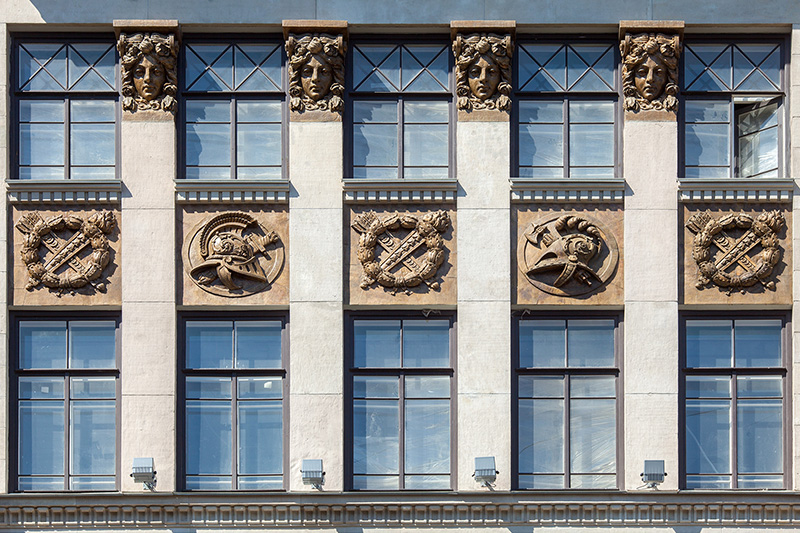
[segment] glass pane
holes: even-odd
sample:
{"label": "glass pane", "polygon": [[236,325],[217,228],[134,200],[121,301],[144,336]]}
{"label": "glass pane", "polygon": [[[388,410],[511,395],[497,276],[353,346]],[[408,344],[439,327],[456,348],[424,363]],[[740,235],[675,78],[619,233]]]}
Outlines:
{"label": "glass pane", "polygon": [[399,401],[375,400],[355,400],[353,404],[353,473],[358,474],[399,474]]}
{"label": "glass pane", "polygon": [[281,368],[281,338],[283,329],[281,323],[276,321],[235,322],[236,355],[236,368]]}
{"label": "glass pane", "polygon": [[570,488],[577,489],[615,489],[617,485],[616,475],[570,475]]}
{"label": "glass pane", "polygon": [[574,400],[570,402],[570,466],[572,473],[589,473],[600,472],[613,473],[616,469],[616,400],[600,399]]}
{"label": "glass pane", "polygon": [[213,122],[230,123],[231,119],[231,103],[227,100],[186,100],[186,123],[193,123]]}
{"label": "glass pane", "polygon": [[231,179],[231,170],[229,166],[224,166],[222,167],[188,167],[184,170],[186,179],[199,179],[203,180],[222,179]]}
{"label": "glass pane", "polygon": [[782,489],[784,485],[783,475],[740,475],[738,478],[738,488],[743,489]]}
{"label": "glass pane", "polygon": [[19,118],[20,122],[37,122],[64,123],[64,100],[20,100],[19,105],[20,116]]}
{"label": "glass pane", "polygon": [[754,397],[773,397],[778,398],[782,397],[782,391],[783,381],[781,377],[765,376],[737,376],[737,397],[741,398]]}
{"label": "glass pane", "polygon": [[690,474],[695,473],[724,474],[730,473],[730,456],[731,404],[729,400],[686,400],[686,472]]}
{"label": "glass pane", "polygon": [[407,376],[405,379],[405,398],[450,398],[450,376]]}
{"label": "glass pane", "polygon": [[406,489],[413,490],[447,490],[451,488],[450,475],[406,475],[404,479]]}
{"label": "glass pane", "polygon": [[70,379],[70,399],[114,399],[116,396],[116,378],[110,377],[74,377]]}
{"label": "glass pane", "polygon": [[81,475],[114,475],[116,468],[116,410],[114,401],[76,401],[71,403],[71,473]]}
{"label": "glass pane", "polygon": [[449,107],[447,102],[404,101],[404,121],[406,124],[413,123],[448,123],[449,117]]}
{"label": "glass pane", "polygon": [[186,368],[231,368],[233,359],[233,322],[187,322],[186,327]]}
{"label": "glass pane", "polygon": [[404,134],[404,164],[415,166],[448,166],[448,125],[426,124],[423,125],[405,125]]}
{"label": "glass pane", "polygon": [[409,179],[443,179],[448,177],[448,173],[449,171],[447,166],[439,167],[416,168],[406,166],[404,169],[404,178]]}
{"label": "glass pane", "polygon": [[257,401],[255,402],[242,402],[238,404],[238,446],[239,474],[281,474],[283,470],[282,446],[283,442],[282,419],[282,401]]}
{"label": "glass pane", "polygon": [[[82,122],[115,122],[115,102],[111,100],[70,100],[70,119],[71,123]],[[63,105],[59,102],[61,108],[63,113]]]}
{"label": "glass pane", "polygon": [[63,401],[19,401],[19,475],[54,475],[64,474],[64,444],[65,432],[64,423],[65,417]]}
{"label": "glass pane", "polygon": [[600,397],[613,398],[616,396],[616,378],[612,376],[572,376],[570,379],[570,398]]}
{"label": "glass pane", "polygon": [[282,179],[282,170],[281,166],[259,167],[247,167],[237,166],[237,179]]}
{"label": "glass pane", "polygon": [[113,166],[95,167],[81,167],[71,166],[70,173],[70,179],[114,179],[116,176],[116,171]]}
{"label": "glass pane", "polygon": [[71,163],[75,165],[113,165],[115,161],[115,135],[114,124],[72,124],[70,128],[70,145]]}
{"label": "glass pane", "polygon": [[60,125],[48,124],[19,124],[19,131],[20,138],[19,157],[19,165],[64,165],[64,130]]}
{"label": "glass pane", "polygon": [[726,124],[730,122],[730,105],[729,101],[686,100],[685,104],[686,112],[685,121],[688,123],[701,123],[714,122]]}
{"label": "glass pane", "polygon": [[231,389],[232,383],[230,377],[186,377],[186,397],[193,399],[231,399]]}
{"label": "glass pane", "polygon": [[353,124],[353,161],[355,165],[384,166],[397,166],[397,125],[381,125],[367,124],[363,125]]}
{"label": "glass pane", "polygon": [[353,488],[356,490],[397,490],[399,487],[399,476],[369,476],[357,475],[353,477]]}
{"label": "glass pane", "polygon": [[398,109],[397,102],[393,101],[353,101],[353,123],[385,123],[396,124],[398,121]]}
{"label": "glass pane", "polygon": [[566,325],[564,320],[539,320],[535,321],[520,321],[520,367],[564,367],[566,360]]}
{"label": "glass pane", "polygon": [[773,400],[739,400],[737,404],[737,456],[738,472],[743,473],[783,473],[783,451],[782,443],[783,437],[782,424],[783,412],[781,399]]}
{"label": "glass pane", "polygon": [[85,476],[79,477],[70,477],[70,490],[75,491],[116,491],[116,481],[114,476],[93,476],[91,477]]}
{"label": "glass pane", "polygon": [[450,472],[450,400],[406,400],[405,417],[405,472],[411,474],[444,474]]}
{"label": "glass pane", "polygon": [[520,475],[518,481],[520,489],[559,489],[564,488],[564,484],[565,480],[564,475]]}
{"label": "glass pane", "polygon": [[199,490],[220,491],[231,490],[232,486],[232,478],[229,476],[187,476],[185,482],[186,490]]}
{"label": "glass pane", "polygon": [[64,377],[20,377],[18,394],[20,399],[64,399]]}
{"label": "glass pane", "polygon": [[701,489],[718,490],[731,488],[731,475],[715,476],[700,476],[686,475],[686,489]]}
{"label": "glass pane", "polygon": [[519,400],[519,472],[524,473],[555,473],[564,472],[564,400]]}
{"label": "glass pane", "polygon": [[29,322],[24,321],[19,324],[20,346],[19,362],[22,369],[45,368],[67,368],[67,323],[63,321]]}
{"label": "glass pane", "polygon": [[739,138],[738,148],[739,156],[739,173],[740,177],[751,177],[763,174],[778,168],[778,127],[770,127],[772,128],[759,132],[750,134]]}
{"label": "glass pane", "polygon": [[186,401],[186,473],[190,475],[197,474],[231,474],[232,419],[230,402],[208,401]]}
{"label": "glass pane", "polygon": [[70,341],[69,362],[70,368],[116,368],[116,323],[112,321],[83,321],[69,323],[69,337]]}
{"label": "glass pane", "polygon": [[400,367],[400,320],[394,320],[378,321],[354,320],[354,366],[359,367]]}
{"label": "glass pane", "polygon": [[450,358],[449,345],[450,324],[448,320],[404,320],[403,325],[403,367],[448,367]]}
{"label": "glass pane", "polygon": [[735,367],[771,367],[780,366],[782,362],[781,336],[782,328],[781,320],[736,320],[734,330]]}
{"label": "glass pane", "polygon": [[237,165],[281,165],[281,124],[238,124],[237,129]]}
{"label": "glass pane", "polygon": [[353,178],[360,179],[376,179],[380,180],[389,179],[398,179],[398,170],[396,166],[392,167],[353,167]]}
{"label": "glass pane", "polygon": [[252,101],[246,100],[236,102],[237,112],[237,123],[258,122],[271,122],[280,123],[282,119],[282,102],[278,100],[274,101]]}
{"label": "glass pane", "polygon": [[229,165],[231,157],[231,128],[230,124],[196,124],[186,123],[186,165]]}
{"label": "glass pane", "polygon": [[519,381],[519,396],[523,398],[564,398],[564,376],[520,376]]}
{"label": "glass pane", "polygon": [[241,490],[283,490],[283,479],[282,475],[277,475],[275,476],[240,476],[238,479],[238,489]]}
{"label": "glass pane", "polygon": [[554,123],[559,124],[563,123],[563,101],[520,101],[519,106],[519,124],[534,123]]}
{"label": "glass pane", "polygon": [[354,376],[353,381],[353,392],[354,398],[399,398],[399,378],[395,376],[377,377],[379,376]]}
{"label": "glass pane", "polygon": [[60,491],[64,490],[64,476],[58,477],[25,477],[19,476],[17,484],[20,491]]}
{"label": "glass pane", "polygon": [[520,149],[519,159],[520,165],[535,166],[561,166],[563,162],[563,127],[559,124],[519,124]]}
{"label": "glass pane", "polygon": [[570,124],[585,122],[592,123],[614,123],[614,102],[590,101],[569,101],[569,120]]}
{"label": "glass pane", "polygon": [[613,124],[570,124],[569,130],[570,140],[570,165],[591,165],[604,166],[613,165],[614,159],[614,141]]}
{"label": "glass pane", "polygon": [[686,376],[686,389],[685,393],[687,398],[731,398],[731,379],[727,376],[722,377],[716,376]]}
{"label": "glass pane", "polygon": [[278,399],[282,398],[282,388],[283,382],[281,377],[240,377],[237,379],[238,395],[239,400],[256,399]]}
{"label": "glass pane", "polygon": [[686,367],[732,367],[732,322],[727,320],[687,320],[686,325]]}
{"label": "glass pane", "polygon": [[614,339],[615,327],[614,320],[569,320],[567,325],[568,361],[568,366],[589,367],[614,366]]}
{"label": "glass pane", "polygon": [[685,154],[685,161],[687,165],[714,165],[725,166],[729,164],[729,152],[730,148],[729,129],[727,124],[687,124],[685,134],[686,147]]}

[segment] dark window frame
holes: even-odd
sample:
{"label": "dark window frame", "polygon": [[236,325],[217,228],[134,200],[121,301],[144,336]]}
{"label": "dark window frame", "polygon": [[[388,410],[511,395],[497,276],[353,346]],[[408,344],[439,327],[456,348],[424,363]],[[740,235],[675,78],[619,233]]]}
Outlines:
{"label": "dark window frame", "polygon": [[[8,140],[10,159],[10,179],[17,181],[30,181],[19,179],[20,169],[20,117],[19,106],[21,100],[52,100],[63,99],[65,104],[64,127],[64,178],[47,179],[55,184],[71,179],[70,120],[70,100],[91,100],[100,99],[113,101],[115,110],[114,117],[114,168],[115,180],[121,180],[121,126],[122,112],[120,94],[120,58],[116,46],[116,38],[113,34],[97,33],[51,33],[47,34],[26,32],[11,33],[10,42],[9,75],[9,104],[8,115],[9,121]],[[93,44],[106,43],[112,46],[115,59],[115,89],[106,91],[20,91],[19,86],[19,45],[40,44]],[[93,181],[77,178],[78,182]]]}
{"label": "dark window frame", "polygon": [[[595,492],[600,491],[621,491],[624,484],[625,467],[624,456],[624,384],[623,380],[624,350],[624,316],[622,311],[599,312],[591,311],[585,313],[562,311],[532,313],[528,310],[512,313],[511,330],[512,337],[511,384],[511,452],[512,489],[527,492],[572,491],[578,490]],[[519,465],[519,376],[564,375],[567,382],[564,387],[569,387],[569,377],[573,375],[595,375],[612,376],[616,378],[615,400],[616,430],[615,428],[616,450],[616,487],[609,489],[584,489],[569,487],[570,477],[569,409],[569,395],[565,396],[564,439],[564,470],[565,486],[557,489],[534,489],[520,488],[519,483],[520,472]],[[597,319],[611,319],[615,322],[614,341],[614,367],[608,367],[555,367],[520,367],[520,322],[531,320],[595,320]]]}
{"label": "dark window frame", "polygon": [[[423,311],[375,312],[361,311],[349,311],[345,313],[344,336],[345,356],[344,389],[344,460],[345,490],[355,492],[447,492],[456,490],[458,475],[458,451],[457,440],[458,432],[457,393],[457,317],[455,311],[443,311],[429,314]],[[368,489],[355,489],[353,483],[354,474],[353,463],[354,458],[353,447],[354,416],[353,411],[354,398],[353,393],[353,378],[358,375],[369,376],[395,376],[402,377],[406,375],[441,376],[450,376],[450,489],[404,489],[404,461],[405,425],[403,405],[405,398],[401,390],[397,398],[400,406],[399,417],[399,457],[398,468],[399,488],[386,491],[372,491]],[[450,368],[440,367],[428,368],[422,367],[390,367],[356,368],[354,362],[354,322],[358,320],[390,321],[415,320],[450,320],[449,344]]]}
{"label": "dark window frame", "polygon": [[705,178],[689,178],[685,177],[686,161],[686,102],[694,100],[715,100],[721,103],[729,102],[729,113],[730,119],[728,131],[730,143],[728,148],[729,172],[728,177],[710,178],[723,180],[738,179],[760,179],[756,176],[752,178],[742,178],[740,174],[734,97],[738,95],[745,96],[761,96],[779,99],[777,115],[778,141],[778,179],[790,178],[787,174],[788,155],[791,150],[789,126],[790,92],[787,88],[787,70],[791,41],[790,36],[781,34],[754,36],[723,34],[717,36],[689,34],[683,38],[683,45],[702,44],[717,44],[727,46],[741,44],[773,44],[780,45],[780,91],[701,91],[685,90],[684,85],[688,82],[685,78],[685,63],[688,52],[685,46],[679,61],[679,109],[677,114],[678,128],[678,163],[679,179],[684,180],[701,179]]}
{"label": "dark window frame", "polygon": [[[791,313],[787,311],[772,311],[755,310],[751,311],[713,312],[688,311],[679,313],[679,387],[678,426],[679,490],[685,490],[694,492],[708,490],[740,491],[745,490],[786,490],[792,487],[792,398],[792,385],[791,360],[792,348]],[[767,376],[782,376],[782,419],[783,487],[779,489],[741,489],[737,487],[738,481],[737,449],[736,390],[734,377],[740,375]],[[730,453],[731,487],[723,489],[690,489],[686,487],[687,474],[686,469],[686,376],[730,376],[732,381],[731,398]],[[782,323],[781,339],[782,359],[782,367],[706,367],[688,368],[686,361],[686,322],[692,320],[729,320],[733,323],[736,319],[743,320],[779,319]]]}
{"label": "dark window frame", "polygon": [[[213,312],[187,311],[179,313],[178,319],[177,360],[178,366],[176,370],[177,386],[176,439],[176,487],[179,492],[208,493],[210,490],[191,490],[186,488],[186,376],[207,377],[229,377],[233,380],[239,377],[282,377],[282,469],[282,488],[261,490],[230,488],[224,492],[258,492],[269,493],[288,491],[290,470],[289,391],[289,360],[289,316],[288,311],[239,312],[235,311]],[[282,326],[281,341],[281,368],[265,369],[186,369],[186,324],[193,321],[212,322],[233,322],[280,321]],[[231,457],[231,485],[235,488],[239,475],[237,471],[237,426],[232,426]],[[233,393],[231,400],[232,409],[236,406],[236,395]],[[232,424],[236,422],[236,413],[233,409],[232,414]]]}
{"label": "dark window frame", "polygon": [[[27,376],[36,377],[65,377],[65,382],[65,448],[64,489],[53,493],[102,492],[117,492],[121,490],[121,386],[121,347],[122,327],[120,313],[115,311],[82,313],[42,311],[13,311],[10,317],[10,339],[9,364],[10,370],[8,412],[9,429],[8,434],[9,492],[42,492],[21,490],[18,486],[19,470],[19,378]],[[69,377],[115,377],[115,489],[108,491],[85,491],[69,489],[69,480],[73,476],[70,471],[70,441],[71,427],[69,423],[70,412]],[[19,331],[20,323],[28,321],[65,321],[68,329],[71,322],[99,321],[115,321],[115,369],[21,369],[19,355],[20,340]]]}
{"label": "dark window frame", "polygon": [[[289,172],[289,149],[288,145],[289,127],[289,111],[287,57],[282,36],[277,34],[229,35],[189,34],[183,35],[177,67],[178,71],[179,102],[176,120],[177,136],[177,177],[181,180],[200,183],[220,181],[216,179],[196,179],[186,178],[187,135],[186,130],[186,103],[190,100],[212,100],[227,101],[231,103],[230,176],[222,180],[250,182],[264,180],[260,179],[239,178],[237,174],[237,142],[236,105],[237,101],[260,100],[281,101],[281,180],[288,180]],[[281,60],[281,75],[280,90],[266,91],[194,91],[186,88],[186,46],[194,44],[207,45],[219,45],[256,44],[277,45]]]}
{"label": "dark window frame", "polygon": [[[448,105],[448,164],[447,179],[455,179],[457,175],[456,168],[456,140],[457,116],[455,92],[455,58],[450,50],[451,40],[444,36],[438,38],[434,36],[425,38],[397,35],[392,36],[367,34],[350,38],[345,65],[346,70],[345,79],[346,90],[344,120],[346,130],[344,134],[344,164],[345,180],[356,182],[372,180],[374,178],[354,178],[354,135],[353,106],[354,100],[369,100],[396,101],[398,106],[397,139],[397,175],[393,178],[379,179],[379,181],[393,182],[408,179],[404,175],[404,123],[403,104],[404,100],[436,102],[446,101]],[[356,91],[354,87],[353,57],[356,45],[443,45],[448,59],[448,92],[422,92],[408,91],[390,92]],[[435,181],[443,178],[430,178]]]}
{"label": "dark window frame", "polygon": [[[599,178],[570,177],[569,148],[569,130],[568,105],[569,101],[612,101],[614,106],[613,142],[614,174],[613,178],[620,178],[623,174],[622,163],[623,157],[622,134],[623,117],[621,71],[621,58],[618,46],[619,40],[616,34],[593,34],[578,38],[566,38],[550,35],[540,37],[522,34],[515,39],[515,53],[513,59],[513,96],[510,122],[511,126],[510,155],[512,177],[520,177],[520,163],[519,104],[524,101],[564,100],[562,148],[563,166],[562,176],[557,178],[531,178],[535,180],[564,180],[599,179]],[[520,47],[530,44],[575,45],[587,44],[609,45],[612,49],[614,68],[613,77],[615,85],[615,91],[556,91],[540,92],[520,89],[519,70]]]}

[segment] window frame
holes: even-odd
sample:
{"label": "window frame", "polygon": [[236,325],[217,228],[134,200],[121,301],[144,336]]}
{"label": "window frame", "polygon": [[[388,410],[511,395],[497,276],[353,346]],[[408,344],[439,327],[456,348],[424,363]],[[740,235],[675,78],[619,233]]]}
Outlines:
{"label": "window frame", "polygon": [[[746,491],[750,490],[765,491],[791,490],[792,482],[792,400],[791,345],[792,341],[791,316],[790,311],[774,311],[755,310],[751,311],[715,312],[681,312],[679,318],[679,333],[678,428],[679,490],[695,492],[710,491]],[[738,473],[737,412],[736,381],[733,377],[740,376],[780,376],[782,380],[782,447],[783,487],[778,489],[762,488],[738,488]],[[686,419],[686,380],[687,376],[725,376],[731,378],[730,449],[731,486],[727,488],[703,489],[687,488]],[[731,321],[732,331],[736,320],[771,320],[781,320],[781,341],[782,358],[781,367],[703,367],[687,368],[686,323],[692,320],[724,320]]]}
{"label": "window frame", "polygon": [[[458,477],[457,373],[457,322],[456,311],[445,311],[430,313],[423,311],[378,312],[358,311],[347,311],[345,315],[345,325],[344,344],[345,348],[344,397],[344,440],[345,446],[344,483],[345,491],[363,493],[416,492],[446,492],[455,491]],[[446,489],[412,489],[404,488],[405,466],[405,430],[404,403],[406,398],[400,389],[397,400],[399,405],[398,418],[399,437],[398,450],[398,488],[385,490],[365,489],[354,489],[354,393],[353,389],[354,377],[359,376],[394,376],[403,377],[407,375],[438,376],[450,376],[450,447],[450,487]],[[356,368],[354,360],[354,323],[358,320],[383,321],[415,320],[450,320],[449,339],[449,367],[388,367]],[[402,323],[401,325],[401,347],[402,345]]]}
{"label": "window frame", "polygon": [[[120,92],[120,59],[114,35],[100,32],[90,33],[46,33],[19,32],[10,34],[9,80],[9,128],[8,142],[10,158],[10,173],[9,180],[24,182],[37,182],[44,181],[55,184],[70,180],[80,183],[87,183],[112,180],[117,181],[121,180],[121,128],[122,110]],[[114,76],[115,89],[106,91],[36,91],[26,92],[19,89],[19,62],[20,44],[66,44],[109,44],[112,48],[115,59]],[[21,100],[55,100],[63,98],[65,107],[64,122],[64,144],[63,148],[64,162],[64,178],[42,178],[20,179],[20,147],[20,113],[19,108]],[[71,178],[70,100],[97,100],[99,95],[102,99],[114,102],[114,178]]]}
{"label": "window frame", "polygon": [[[234,182],[253,183],[261,181],[288,181],[289,173],[289,149],[288,145],[289,127],[289,109],[287,59],[283,37],[276,34],[263,34],[243,35],[221,34],[212,37],[208,34],[190,34],[183,35],[177,66],[178,72],[179,102],[176,117],[177,140],[176,169],[177,179],[190,183]],[[194,44],[205,45],[223,45],[256,44],[277,45],[281,60],[281,75],[280,90],[268,91],[191,91],[186,86],[186,47]],[[239,178],[237,172],[237,141],[236,102],[250,100],[272,100],[281,102],[281,175],[280,179],[270,178]],[[226,101],[231,104],[230,174],[228,178],[196,179],[186,177],[187,157],[186,107],[189,100],[211,100]]]}
{"label": "window frame", "polygon": [[[580,37],[565,38],[553,35],[536,36],[522,34],[515,41],[515,53],[513,59],[513,92],[511,116],[510,149],[511,174],[513,178],[541,181],[556,180],[591,180],[618,179],[622,177],[623,148],[622,143],[623,127],[622,85],[620,81],[621,57],[618,45],[619,40],[616,34],[593,34]],[[603,92],[597,91],[559,91],[541,92],[526,90],[521,90],[519,61],[521,56],[520,47],[531,44],[572,45],[609,45],[613,56],[613,77],[615,85],[614,91]],[[593,101],[612,102],[614,107],[613,118],[613,178],[584,177],[570,177],[570,160],[568,106],[570,101]],[[520,154],[521,142],[519,129],[520,123],[520,103],[526,101],[546,101],[562,100],[564,105],[562,132],[562,176],[553,178],[543,177],[523,178],[520,174]]]}
{"label": "window frame", "polygon": [[[380,181],[392,183],[405,180],[418,181],[438,181],[455,179],[457,175],[456,161],[457,157],[457,116],[455,92],[455,59],[450,50],[452,42],[448,37],[413,37],[407,36],[366,34],[356,37],[351,36],[347,52],[345,80],[346,89],[345,106],[343,121],[345,125],[344,140],[344,163],[345,181],[360,182]],[[355,91],[354,82],[353,56],[355,52],[355,46],[362,45],[442,45],[448,61],[448,92],[365,92]],[[395,178],[354,178],[354,118],[353,105],[355,100],[365,100],[396,101],[398,106],[397,139],[397,173]],[[404,100],[431,102],[446,102],[448,106],[448,120],[447,124],[448,136],[447,148],[448,169],[446,178],[406,178],[404,174],[405,167],[404,154],[404,108],[403,104]]]}
{"label": "window frame", "polygon": [[[233,311],[215,312],[187,311],[178,314],[177,365],[176,373],[177,385],[176,441],[176,491],[199,494],[214,492],[214,489],[186,489],[186,482],[186,385],[186,378],[190,376],[197,377],[231,377],[232,382],[239,377],[281,377],[282,381],[282,485],[281,489],[244,489],[232,488],[238,484],[238,463],[237,432],[236,393],[230,399],[232,412],[231,451],[231,488],[223,491],[233,493],[248,492],[271,493],[287,491],[289,486],[290,460],[289,402],[290,398],[289,379],[289,320],[288,311],[240,312]],[[280,321],[282,327],[281,338],[281,367],[270,369],[190,369],[186,369],[186,323],[197,322],[233,322]]]}
{"label": "window frame", "polygon": [[[44,492],[51,493],[104,493],[119,492],[121,488],[121,415],[122,402],[121,385],[121,345],[122,327],[120,313],[116,311],[83,313],[16,311],[10,315],[10,341],[9,364],[10,370],[8,411],[10,432],[8,431],[9,492],[20,493]],[[26,376],[37,377],[65,377],[64,408],[64,489],[56,491],[26,490],[18,488],[20,451],[19,432],[19,379]],[[115,377],[115,489],[92,491],[84,490],[73,490],[69,488],[70,477],[76,477],[71,472],[71,433],[70,407],[72,400],[69,396],[69,377]],[[65,321],[68,332],[70,322],[115,321],[115,369],[97,369],[93,368],[77,369],[64,368],[38,369],[21,369],[19,356],[20,340],[19,328],[21,322],[28,321]]]}
{"label": "window frame", "polygon": [[[782,34],[765,34],[758,36],[722,34],[715,36],[690,34],[683,39],[683,45],[704,44],[717,44],[725,46],[744,44],[775,44],[780,46],[780,91],[698,91],[685,89],[685,64],[688,51],[685,46],[679,61],[679,109],[677,114],[678,128],[678,163],[679,179],[688,181],[697,180],[765,179],[758,176],[744,178],[740,174],[740,163],[738,153],[738,136],[736,130],[735,96],[765,97],[771,100],[778,99],[777,120],[778,137],[777,148],[778,165],[776,178],[766,178],[779,180],[788,179],[787,156],[791,152],[790,135],[788,129],[789,121],[787,115],[790,109],[790,92],[787,88],[787,57],[790,52],[790,36]],[[712,100],[729,105],[730,121],[728,127],[729,143],[728,150],[729,166],[728,176],[719,178],[699,177],[686,177],[686,102],[693,101]]]}
{"label": "window frame", "polygon": [[[622,311],[601,312],[591,311],[585,313],[565,311],[539,312],[534,313],[527,310],[512,313],[511,328],[512,339],[511,360],[511,453],[512,491],[537,492],[585,491],[593,493],[604,491],[622,491],[624,486],[625,465],[624,458],[624,427],[625,423],[624,410],[624,353],[623,349],[624,335],[624,316]],[[573,375],[583,376],[590,375],[614,376],[616,380],[615,395],[615,412],[616,486],[612,488],[570,488],[570,472],[569,393],[569,377]],[[557,375],[565,376],[564,434],[564,472],[565,486],[561,488],[531,489],[520,487],[519,436],[520,409],[519,380],[520,376]],[[529,320],[614,320],[614,366],[604,367],[570,367],[566,365],[562,367],[520,367],[520,323]]]}

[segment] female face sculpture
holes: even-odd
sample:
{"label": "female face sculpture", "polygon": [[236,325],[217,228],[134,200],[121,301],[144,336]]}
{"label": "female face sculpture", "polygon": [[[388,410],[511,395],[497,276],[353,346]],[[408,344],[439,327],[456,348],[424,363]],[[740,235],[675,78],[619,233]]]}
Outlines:
{"label": "female face sculpture", "polygon": [[652,101],[661,95],[666,84],[668,75],[667,68],[662,59],[657,54],[650,54],[644,62],[639,65],[635,72],[634,82],[638,93],[648,101]]}
{"label": "female face sculpture", "polygon": [[133,80],[137,93],[143,98],[148,101],[155,99],[160,95],[166,79],[166,74],[164,68],[159,61],[149,55],[144,55],[136,66],[133,73]]}
{"label": "female face sculpture", "polygon": [[302,67],[301,74],[301,83],[305,94],[315,101],[319,100],[328,94],[333,80],[333,73],[330,65],[315,53],[308,62]]}
{"label": "female face sculpture", "polygon": [[482,101],[491,97],[495,92],[499,84],[501,76],[500,69],[494,60],[486,54],[482,54],[478,58],[469,68],[468,73],[468,82],[472,93]]}

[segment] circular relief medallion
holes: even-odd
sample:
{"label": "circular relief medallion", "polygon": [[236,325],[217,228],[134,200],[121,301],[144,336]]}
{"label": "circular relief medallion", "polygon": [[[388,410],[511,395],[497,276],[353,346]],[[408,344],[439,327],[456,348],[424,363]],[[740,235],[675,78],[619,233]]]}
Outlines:
{"label": "circular relief medallion", "polygon": [[595,291],[607,282],[616,270],[619,256],[617,243],[610,231],[599,221],[578,213],[550,214],[529,224],[524,230],[519,240],[518,251],[518,264],[521,271],[532,284],[544,292],[560,296],[575,296]]}
{"label": "circular relief medallion", "polygon": [[264,226],[249,214],[238,212],[228,212],[216,215],[202,222],[193,228],[184,244],[185,270],[194,283],[207,292],[224,297],[243,297],[263,291],[278,277],[284,263],[284,247],[278,235]]}

